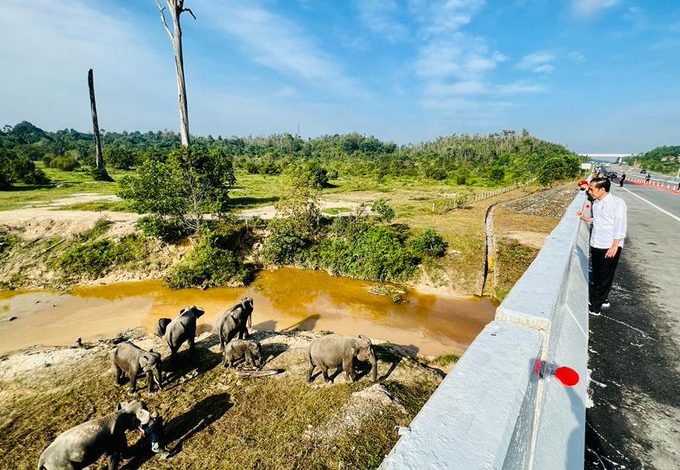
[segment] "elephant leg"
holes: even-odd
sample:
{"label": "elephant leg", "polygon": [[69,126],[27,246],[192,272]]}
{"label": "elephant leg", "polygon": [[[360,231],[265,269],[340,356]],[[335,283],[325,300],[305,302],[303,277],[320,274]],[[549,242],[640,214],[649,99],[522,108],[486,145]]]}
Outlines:
{"label": "elephant leg", "polygon": [[332,381],[329,376],[328,373],[328,368],[324,365],[322,364],[319,366],[322,372],[323,377],[325,382],[327,383],[331,383]]}
{"label": "elephant leg", "polygon": [[192,353],[194,351],[195,345],[195,338],[192,336],[190,336],[187,340],[189,349]]}
{"label": "elephant leg", "polygon": [[307,382],[310,383],[313,381],[312,376],[315,369],[315,365],[310,361],[308,368],[307,377]]}
{"label": "elephant leg", "polygon": [[107,456],[108,470],[117,470],[120,459],[120,455],[116,452]]}
{"label": "elephant leg", "polygon": [[356,381],[356,375],[353,368],[353,358],[350,357],[349,359],[343,360],[343,371],[344,369],[346,379],[352,381],[352,382]]}
{"label": "elephant leg", "polygon": [[123,372],[121,368],[116,364],[114,362],[114,370],[115,380],[114,384],[119,387],[122,383],[123,376]]}
{"label": "elephant leg", "polygon": [[130,389],[128,393],[131,395],[135,394],[136,392],[137,375],[137,371],[133,371],[131,374],[130,381]]}
{"label": "elephant leg", "polygon": [[150,393],[154,393],[155,389],[154,385],[154,381],[152,372],[147,372],[146,374],[148,385],[148,392]]}

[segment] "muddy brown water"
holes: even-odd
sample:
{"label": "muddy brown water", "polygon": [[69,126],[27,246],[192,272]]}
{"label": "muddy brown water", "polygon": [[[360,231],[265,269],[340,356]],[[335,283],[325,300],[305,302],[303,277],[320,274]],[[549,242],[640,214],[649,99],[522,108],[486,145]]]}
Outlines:
{"label": "muddy brown water", "polygon": [[78,337],[88,341],[114,336],[123,330],[140,326],[152,333],[159,317],[174,317],[182,307],[194,304],[204,308],[206,313],[199,321],[199,332],[211,331],[217,315],[247,295],[254,299],[253,328],[261,330],[325,330],[347,335],[364,335],[406,346],[423,355],[460,354],[488,322],[492,320],[496,305],[487,298],[453,298],[409,292],[405,296],[407,303],[395,304],[389,297],[369,294],[366,288],[375,283],[331,276],[324,272],[281,269],[262,272],[252,284],[245,288],[227,288],[170,290],[160,281],[144,281],[72,288],[69,292],[47,291],[22,291],[0,292],[0,318],[18,317],[13,321],[0,321],[0,355],[34,345],[73,345]]}

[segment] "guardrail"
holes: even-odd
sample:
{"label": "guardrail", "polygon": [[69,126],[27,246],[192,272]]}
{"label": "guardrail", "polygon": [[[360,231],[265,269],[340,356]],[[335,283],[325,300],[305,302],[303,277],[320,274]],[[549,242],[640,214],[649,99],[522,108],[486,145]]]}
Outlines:
{"label": "guardrail", "polygon": [[[582,469],[584,460],[588,327],[588,228],[574,214],[584,205],[584,194],[578,194],[558,225],[549,236],[539,254],[499,307],[494,320],[485,327],[409,426],[399,430],[402,436],[380,467],[384,469]],[[569,366],[579,372],[580,382],[568,389],[551,377],[541,378],[537,364]]]}

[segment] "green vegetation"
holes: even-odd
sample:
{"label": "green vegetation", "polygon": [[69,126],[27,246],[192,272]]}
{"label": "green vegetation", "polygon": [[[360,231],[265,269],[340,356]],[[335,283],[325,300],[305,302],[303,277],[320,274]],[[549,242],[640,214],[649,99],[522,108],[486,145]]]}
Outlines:
{"label": "green vegetation", "polygon": [[662,146],[651,150],[635,157],[633,164],[642,168],[653,171],[675,175],[680,168],[680,146]]}
{"label": "green vegetation", "polygon": [[201,287],[205,288],[224,285],[235,286],[242,286],[247,284],[252,278],[254,271],[254,266],[240,262],[235,253],[235,233],[226,234],[218,234],[208,229],[203,232],[198,243],[188,255],[166,275],[165,280],[170,288]]}
{"label": "green vegetation", "polygon": [[430,365],[431,364],[443,367],[453,364],[457,363],[460,358],[459,356],[452,354],[444,354],[437,357],[430,361]]}
{"label": "green vegetation", "polygon": [[79,242],[66,251],[57,261],[57,265],[66,278],[82,276],[91,279],[95,279],[104,275],[114,267],[136,262],[143,262],[147,254],[146,246],[143,238],[136,235],[129,235],[117,242],[111,239],[100,239],[91,241]]}
{"label": "green vegetation", "polygon": [[502,300],[506,297],[512,287],[526,270],[538,253],[538,249],[526,246],[513,239],[502,238],[497,242],[497,263],[495,268],[499,273],[495,287],[495,295],[497,299]]}
{"label": "green vegetation", "polygon": [[147,256],[148,252],[144,238],[136,234],[128,235],[117,241],[109,238],[104,238],[111,224],[108,219],[98,219],[93,228],[79,235],[75,243],[68,247],[54,262],[66,279],[84,276],[86,278],[95,279],[104,275],[115,267],[130,265],[135,262],[143,262]]}
{"label": "green vegetation", "polygon": [[225,214],[228,209],[229,190],[235,183],[231,158],[219,149],[208,149],[196,145],[190,148],[182,147],[171,152],[166,160],[156,159],[148,159],[141,164],[136,175],[125,176],[120,182],[119,195],[130,202],[132,208],[141,213],[149,213],[157,218],[181,222],[192,231],[198,230],[202,223],[204,214],[208,213],[215,214],[219,217]]}

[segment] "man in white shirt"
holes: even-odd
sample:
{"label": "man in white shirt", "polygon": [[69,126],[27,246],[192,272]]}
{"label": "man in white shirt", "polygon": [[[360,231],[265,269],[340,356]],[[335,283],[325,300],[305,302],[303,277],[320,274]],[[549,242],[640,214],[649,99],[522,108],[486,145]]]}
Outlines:
{"label": "man in white shirt", "polygon": [[626,204],[622,199],[610,194],[611,182],[605,178],[595,178],[589,184],[588,192],[594,200],[592,211],[592,219],[580,211],[577,213],[582,220],[592,224],[590,247],[591,266],[592,270],[590,300],[590,314],[599,315],[601,309],[607,300],[613,282],[614,276],[626,234],[627,223]]}

